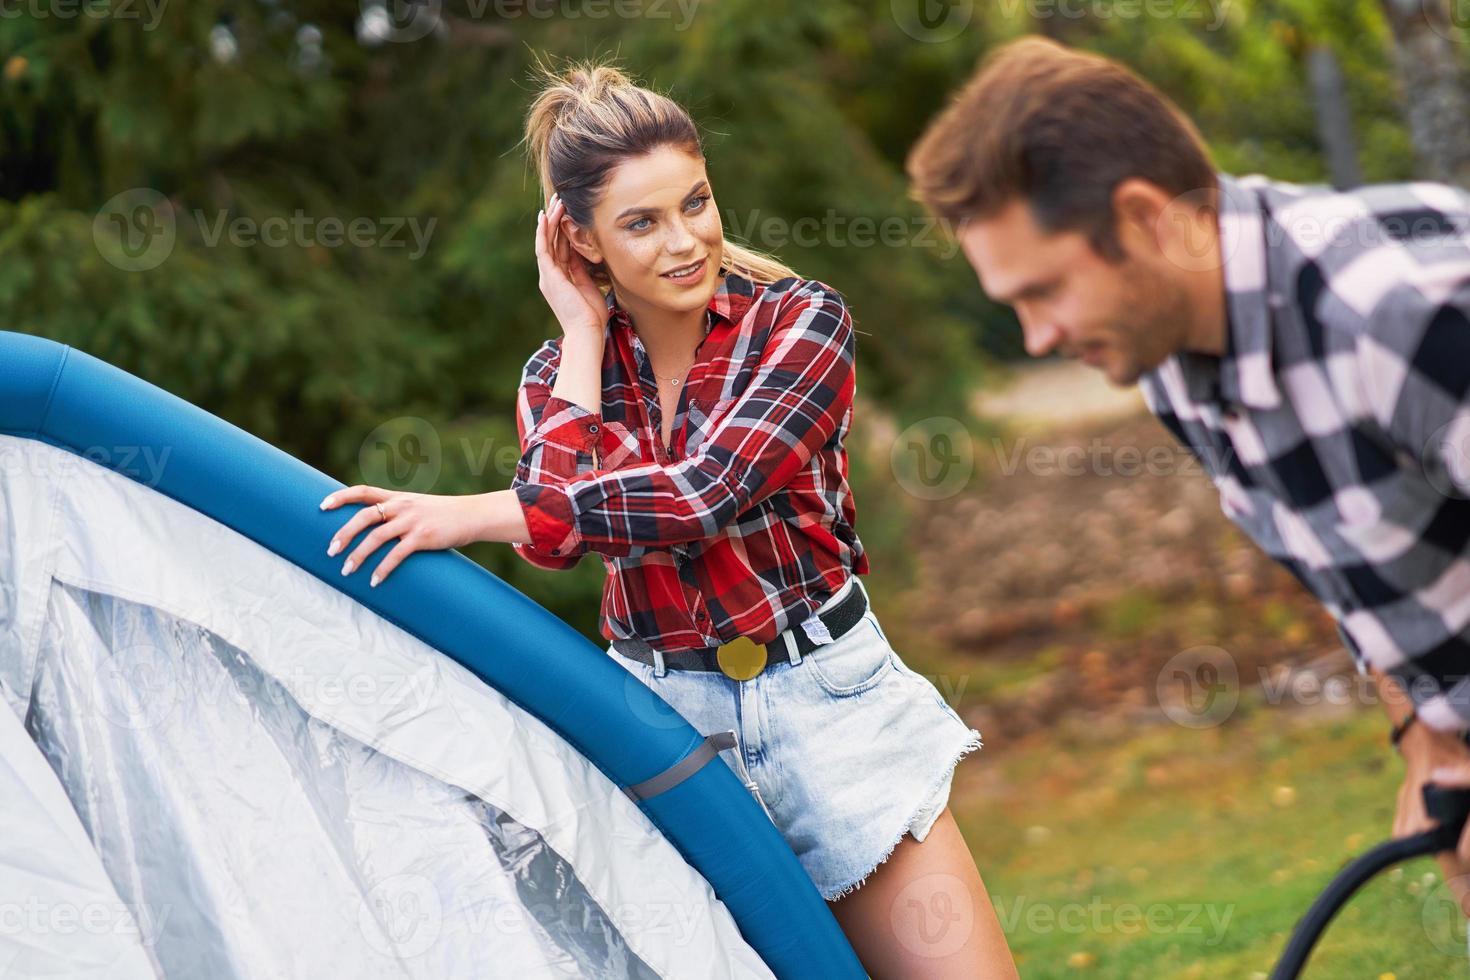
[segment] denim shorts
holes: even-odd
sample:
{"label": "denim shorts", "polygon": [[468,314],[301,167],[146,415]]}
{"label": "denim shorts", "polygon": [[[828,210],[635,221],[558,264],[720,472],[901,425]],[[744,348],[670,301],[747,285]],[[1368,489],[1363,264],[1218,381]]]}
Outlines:
{"label": "denim shorts", "polygon": [[[719,753],[776,825],[825,899],[832,901],[856,889],[891,853],[906,832],[922,842],[947,803],[955,765],[969,752],[981,747],[980,733],[966,724],[930,680],[910,669],[891,646],[870,605],[863,619],[844,634],[805,657],[792,650],[786,659],[774,658],[757,677],[740,682],[721,672],[660,669],[623,656],[610,646],[607,652],[703,735],[734,730],[738,744]],[[839,603],[851,588],[865,588],[856,575],[818,611]]]}

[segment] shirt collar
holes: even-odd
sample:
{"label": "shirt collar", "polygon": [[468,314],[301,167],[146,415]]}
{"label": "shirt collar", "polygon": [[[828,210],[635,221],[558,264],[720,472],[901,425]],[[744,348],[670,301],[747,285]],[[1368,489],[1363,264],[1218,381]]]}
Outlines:
{"label": "shirt collar", "polygon": [[[751,280],[734,272],[726,272],[710,301],[707,308],[709,314],[706,318],[706,333],[712,330],[716,317],[737,326],[742,322],[755,298],[757,287]],[[610,287],[605,298],[610,328],[619,328],[626,331],[634,349],[641,356],[645,355],[644,347],[632,328],[631,318],[616,300],[614,289]]]}
{"label": "shirt collar", "polygon": [[1281,401],[1272,363],[1271,294],[1268,282],[1268,260],[1265,230],[1266,212],[1254,188],[1262,185],[1265,178],[1254,176],[1239,178],[1217,173],[1220,191],[1218,224],[1227,304],[1225,350],[1218,356],[1185,350],[1177,354],[1189,396],[1199,402],[1239,403],[1255,409],[1275,409]]}

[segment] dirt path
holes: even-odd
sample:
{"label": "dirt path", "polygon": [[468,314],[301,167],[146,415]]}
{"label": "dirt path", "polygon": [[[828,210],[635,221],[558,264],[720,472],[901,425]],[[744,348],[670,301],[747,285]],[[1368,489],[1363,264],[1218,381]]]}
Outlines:
{"label": "dirt path", "polygon": [[902,600],[904,634],[913,645],[903,653],[937,681],[949,700],[986,735],[987,749],[1061,726],[1088,732],[1162,719],[1156,682],[1174,656],[1206,646],[1224,649],[1246,683],[1277,671],[1341,654],[1335,627],[1314,599],[1236,530],[1221,513],[1217,491],[1195,461],[1146,410],[1136,390],[1118,391],[1083,365],[1064,363],[1025,367],[1008,390],[976,397],[990,417],[1005,421],[1004,435],[975,442],[979,479],[964,493],[923,505],[914,531],[919,586]]}
{"label": "dirt path", "polygon": [[975,395],[974,410],[982,416],[1033,428],[1053,428],[1061,426],[1089,425],[1136,415],[1147,410],[1137,386],[1124,389],[1111,385],[1098,371],[1073,361],[1056,360],[1017,365],[1010,383],[998,392],[981,391]]}

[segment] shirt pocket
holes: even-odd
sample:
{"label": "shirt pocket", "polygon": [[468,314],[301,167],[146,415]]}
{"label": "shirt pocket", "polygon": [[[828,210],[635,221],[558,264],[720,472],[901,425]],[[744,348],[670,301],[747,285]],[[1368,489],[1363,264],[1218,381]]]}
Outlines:
{"label": "shirt pocket", "polygon": [[711,400],[699,399],[691,402],[688,412],[686,438],[684,447],[686,455],[693,453],[703,444],[738,399],[733,398]]}

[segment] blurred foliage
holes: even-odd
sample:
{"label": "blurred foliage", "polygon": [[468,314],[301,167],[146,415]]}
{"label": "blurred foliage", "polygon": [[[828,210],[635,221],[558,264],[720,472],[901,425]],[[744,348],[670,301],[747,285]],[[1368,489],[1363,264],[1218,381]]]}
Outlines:
{"label": "blurred foliage", "polygon": [[[418,33],[393,9],[307,0],[198,0],[189,4],[31,1],[26,16],[0,18],[0,300],[8,327],[68,342],[190,400],[349,483],[366,482],[358,461],[366,436],[390,419],[421,417],[439,434],[444,463],[433,492],[471,494],[509,485],[515,452],[514,396],[522,366],[544,337],[559,333],[537,291],[532,240],[538,195],[519,143],[533,55],[614,55],[630,72],[687,105],[704,130],[713,188],[727,229],[846,294],[860,333],[860,394],[906,423],[933,414],[969,417],[964,407],[990,356],[1017,357],[1020,338],[1009,313],[986,302],[955,246],[907,197],[902,158],[928,119],[992,44],[1037,28],[1122,59],[1164,88],[1200,123],[1224,169],[1324,180],[1303,66],[1307,42],[1331,44],[1345,67],[1365,175],[1371,180],[1408,176],[1412,153],[1397,113],[1387,31],[1374,3],[1363,0],[1180,0],[1174,16],[1110,16],[1124,5],[961,4],[971,22],[943,44],[917,40],[906,0],[836,0],[807,4],[722,0],[463,0],[422,6],[442,13],[438,30],[406,44],[382,39],[385,32]],[[107,259],[108,201],[141,187],[166,195],[177,221],[172,250],[156,268],[130,272]],[[603,573],[596,559],[560,576],[529,568],[503,546],[474,546],[471,556],[574,622],[593,623]],[[899,520],[880,461],[853,465],[860,519]],[[307,232],[274,245],[217,235],[223,222],[307,218]],[[365,246],[331,244],[312,222],[367,219],[381,239]],[[859,531],[889,554],[902,549],[901,529],[860,522]],[[859,231],[888,219],[906,229],[897,243]],[[383,240],[395,223],[412,220],[429,239],[421,254],[405,229]],[[800,219],[822,223],[817,236],[784,240]]]}

